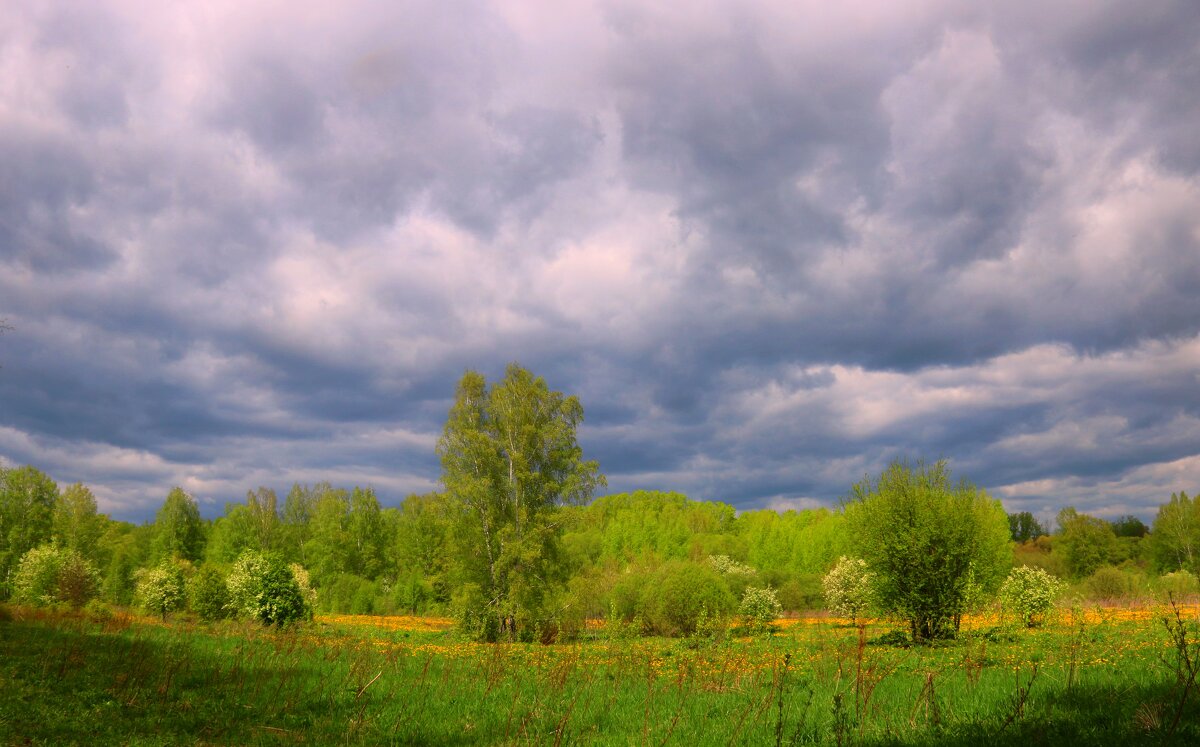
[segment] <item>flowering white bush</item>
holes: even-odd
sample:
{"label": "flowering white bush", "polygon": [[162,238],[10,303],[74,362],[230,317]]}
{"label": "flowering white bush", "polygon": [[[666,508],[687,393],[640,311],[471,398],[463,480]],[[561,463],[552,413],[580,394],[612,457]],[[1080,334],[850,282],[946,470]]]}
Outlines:
{"label": "flowering white bush", "polygon": [[1025,626],[1032,627],[1038,623],[1041,617],[1053,607],[1056,598],[1065,586],[1051,575],[1042,569],[1022,566],[1013,569],[1001,586],[1000,597],[1005,608],[1017,614]]}
{"label": "flowering white bush", "polygon": [[99,575],[94,565],[75,552],[55,545],[43,545],[27,551],[20,559],[12,577],[12,594],[14,601],[35,606],[46,606],[58,603],[66,603],[77,608],[83,606],[94,596],[99,584]]}
{"label": "flowering white bush", "polygon": [[725,555],[715,555],[709,556],[708,561],[711,567],[718,573],[725,576],[743,576],[747,577],[755,575],[755,570],[751,567],[735,560]]}
{"label": "flowering white bush", "polygon": [[181,568],[175,563],[168,560],[154,568],[141,570],[137,575],[135,595],[140,607],[148,612],[161,615],[165,619],[166,613],[183,607],[186,597],[185,579]]}
{"label": "flowering white bush", "polygon": [[[250,617],[263,623],[280,625],[299,620],[308,620],[312,618],[312,608],[310,600],[315,597],[310,588],[306,591],[297,580],[295,570],[285,565],[279,557],[246,550],[236,561],[227,578],[226,583],[229,594],[229,606],[235,615]],[[307,573],[303,578],[307,585]]]}
{"label": "flowering white bush", "polygon": [[748,587],[743,594],[738,613],[742,619],[745,627],[753,631],[762,631],[781,614],[782,608],[775,590],[769,587],[764,588]]}
{"label": "flowering white bush", "polygon": [[822,580],[822,590],[828,609],[840,615],[855,619],[871,608],[873,600],[873,577],[864,560],[842,556]]}

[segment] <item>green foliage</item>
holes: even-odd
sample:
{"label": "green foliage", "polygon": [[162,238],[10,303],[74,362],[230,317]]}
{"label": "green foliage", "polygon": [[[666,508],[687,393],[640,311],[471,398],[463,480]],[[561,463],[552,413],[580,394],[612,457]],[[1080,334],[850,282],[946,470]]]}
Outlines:
{"label": "green foliage", "polygon": [[717,573],[726,577],[735,577],[752,578],[756,575],[756,571],[751,567],[745,564],[739,562],[725,555],[713,555],[708,557],[708,562]]}
{"label": "green foliage", "polygon": [[159,615],[164,619],[168,613],[182,608],[186,600],[186,586],[183,570],[179,564],[172,560],[163,560],[155,568],[143,569],[136,574],[136,589],[135,594],[139,607],[149,613]]}
{"label": "green foliage", "polygon": [[229,502],[225,506],[224,515],[216,519],[211,525],[205,547],[205,557],[207,562],[224,565],[231,564],[247,549],[255,549],[253,520],[249,509],[245,504]]}
{"label": "green foliage", "polygon": [[57,584],[58,572],[61,565],[61,554],[58,548],[52,545],[43,545],[27,551],[19,560],[11,581],[12,593],[12,600],[18,603],[36,606],[48,606],[57,602]]}
{"label": "green foliage", "polygon": [[104,568],[104,574],[101,586],[101,594],[105,601],[115,605],[128,606],[134,604],[135,584],[135,573],[144,562],[148,553],[153,527],[148,525],[135,527],[121,522],[110,522],[102,536],[101,543],[105,548],[108,559]]}
{"label": "green foliage", "polygon": [[727,619],[736,607],[735,598],[719,576],[709,565],[685,561],[675,561],[662,565],[643,588],[639,608],[650,631],[667,636],[694,635],[702,614],[709,618]]}
{"label": "green foliage", "polygon": [[17,468],[0,468],[0,600],[9,598],[9,578],[21,557],[31,549],[51,540],[52,514],[58,495],[58,487],[48,476],[30,465]]}
{"label": "green foliage", "polygon": [[1032,627],[1040,623],[1046,613],[1052,609],[1056,599],[1065,586],[1044,570],[1021,566],[1013,569],[1000,587],[1000,597],[1005,608],[1018,615],[1023,625]]}
{"label": "green foliage", "polygon": [[777,619],[782,612],[782,607],[778,599],[776,591],[769,587],[747,587],[744,592],[738,610],[738,615],[743,625],[748,631],[757,633],[767,630],[772,622]]}
{"label": "green foliage", "polygon": [[318,595],[313,586],[309,572],[300,563],[289,563],[288,568],[295,583],[300,592],[300,596],[303,601],[307,616],[305,619],[311,619],[313,612],[316,608]]}
{"label": "green foliage", "polygon": [[312,618],[312,606],[309,596],[297,580],[295,573],[277,554],[246,551],[235,562],[226,580],[229,596],[229,606],[235,615],[253,619],[267,625],[280,625]]}
{"label": "green foliage", "polygon": [[1151,546],[1151,556],[1156,567],[1163,572],[1185,570],[1194,573],[1200,572],[1200,503],[1182,491],[1171,495],[1168,502],[1160,506],[1153,522],[1149,539]]}
{"label": "green foliage", "polygon": [[859,551],[875,578],[876,597],[882,608],[908,620],[914,641],[942,638],[957,630],[958,621],[968,606],[972,583],[985,595],[995,592],[1011,565],[1012,555],[1008,518],[999,502],[989,498],[985,492],[963,481],[953,486],[945,462],[914,468],[896,461],[875,481],[867,480],[853,487],[854,499],[846,506],[847,523]]}
{"label": "green foliage", "polygon": [[1091,576],[1086,579],[1085,586],[1091,598],[1098,601],[1115,601],[1124,599],[1133,595],[1137,589],[1137,584],[1133,576],[1126,572],[1111,566],[1103,566],[1094,571]]}
{"label": "green foliage", "polygon": [[1104,565],[1118,562],[1119,545],[1111,525],[1102,519],[1078,512],[1069,507],[1060,511],[1058,522],[1062,531],[1055,541],[1054,550],[1062,555],[1068,573],[1075,578],[1085,578]]}
{"label": "green foliage", "polygon": [[1008,515],[1011,539],[1015,542],[1021,543],[1031,541],[1048,533],[1042,525],[1028,510]]}
{"label": "green foliage", "polygon": [[209,621],[223,619],[229,615],[229,595],[224,576],[218,569],[210,565],[205,565],[188,581],[188,588],[190,609],[202,620]]}
{"label": "green foliage", "polygon": [[251,543],[247,549],[254,549],[264,553],[277,550],[282,541],[276,495],[273,489],[262,487],[247,493],[246,507],[251,531]]}
{"label": "green foliage", "polygon": [[325,612],[343,614],[379,614],[387,612],[380,603],[381,590],[375,581],[349,573],[342,573],[330,580],[322,589],[320,609]]}
{"label": "green foliage", "polygon": [[195,499],[181,488],[175,487],[169,493],[162,506],[156,514],[152,547],[152,555],[157,560],[176,558],[198,563],[203,556],[204,544],[204,536],[203,525]]}
{"label": "green foliage", "polygon": [[13,600],[20,603],[36,606],[49,606],[63,603],[79,609],[95,596],[99,585],[99,575],[94,565],[81,556],[78,552],[56,545],[43,545],[27,551],[19,561],[12,578]]}
{"label": "green foliage", "polygon": [[863,559],[842,556],[822,580],[822,589],[825,602],[829,609],[839,615],[855,620],[868,612],[873,607],[874,591],[874,577]]}
{"label": "green foliage", "polygon": [[797,578],[823,574],[839,556],[850,553],[850,543],[845,530],[844,514],[823,508],[810,510],[778,512],[770,509],[743,512],[736,519],[735,530],[746,546],[745,561],[764,574],[779,574],[787,578]]}
{"label": "green foliage", "polygon": [[58,577],[58,594],[59,600],[76,608],[82,607],[95,597],[99,589],[100,575],[94,564],[85,558],[82,553],[69,549],[64,549]]}
{"label": "green foliage", "polygon": [[1180,570],[1165,574],[1158,579],[1156,585],[1158,591],[1161,596],[1171,598],[1178,601],[1200,594],[1200,582],[1195,575],[1187,571]]}
{"label": "green foliage", "polygon": [[398,573],[395,598],[398,609],[414,614],[448,602],[447,579],[449,563],[447,544],[450,529],[448,511],[444,496],[436,494],[407,496],[396,515],[393,533],[395,562]]}
{"label": "green foliage", "polygon": [[68,549],[73,550],[94,561],[97,551],[97,545],[104,528],[105,517],[97,513],[96,499],[90,490],[79,482],[63,490],[55,502],[52,517],[52,533],[58,543]]}
{"label": "green foliage", "polygon": [[1140,538],[1146,536],[1150,529],[1138,518],[1132,515],[1124,515],[1111,523],[1114,533],[1119,538]]}
{"label": "green foliage", "polygon": [[562,559],[560,506],[585,502],[604,480],[595,462],[584,461],[575,434],[584,414],[578,400],[550,390],[544,381],[515,364],[509,366],[504,379],[490,388],[482,375],[469,371],[460,382],[437,452],[441,459],[454,545],[455,573],[461,583],[474,584],[478,589],[479,616],[495,618],[493,623],[472,626],[488,635],[493,626],[509,635],[521,635],[548,617],[546,600],[564,584],[567,569]]}
{"label": "green foliage", "polygon": [[1061,553],[1056,553],[1052,550],[1055,537],[1049,535],[1045,535],[1035,540],[1014,546],[1014,566],[1026,566],[1041,569],[1058,578],[1064,578],[1069,575]]}
{"label": "green foliage", "polygon": [[451,613],[458,629],[472,639],[489,643],[496,642],[500,635],[500,616],[490,613],[488,601],[479,585],[469,582],[458,587],[453,594],[451,602]]}
{"label": "green foliage", "polygon": [[25,553],[17,564],[12,580],[12,599],[16,602],[38,606],[48,606],[56,604],[68,604],[77,609],[90,601],[100,584],[100,575],[94,565],[77,552],[58,545],[42,545]]}
{"label": "green foliage", "polygon": [[348,574],[364,578],[374,578],[383,572],[387,564],[389,537],[378,501],[372,489],[355,488],[351,493],[324,486],[311,507],[311,520],[302,550],[304,556],[312,565],[312,573],[319,585],[329,585],[340,575]]}

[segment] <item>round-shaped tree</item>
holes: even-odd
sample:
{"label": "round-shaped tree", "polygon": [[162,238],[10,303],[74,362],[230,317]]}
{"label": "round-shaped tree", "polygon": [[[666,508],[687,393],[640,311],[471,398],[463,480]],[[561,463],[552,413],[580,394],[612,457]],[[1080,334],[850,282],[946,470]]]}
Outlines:
{"label": "round-shaped tree", "polygon": [[280,625],[296,621],[311,619],[312,611],[310,601],[291,568],[278,555],[246,551],[236,561],[227,578],[227,585],[230,600],[229,604],[234,613],[255,619],[265,624]]}
{"label": "round-shaped tree", "polygon": [[1034,627],[1049,610],[1053,608],[1055,600],[1064,587],[1062,583],[1042,569],[1021,566],[1012,569],[1000,588],[1000,596],[1005,608],[1017,614],[1026,627]]}
{"label": "round-shaped tree", "polygon": [[140,571],[137,578],[135,595],[141,608],[148,612],[161,615],[164,621],[167,613],[181,608],[185,601],[185,581],[182,569],[177,563],[171,560],[165,560],[156,567]]}
{"label": "round-shaped tree", "polygon": [[964,481],[953,485],[947,465],[942,460],[931,466],[893,462],[876,481],[868,478],[853,487],[853,493],[845,508],[848,527],[856,545],[855,550],[873,574],[876,600],[884,611],[896,614],[908,621],[913,641],[924,641],[953,635],[972,595],[978,598],[994,594],[1012,564],[1012,546],[1007,515],[999,502],[990,498],[986,492]]}
{"label": "round-shaped tree", "polygon": [[775,589],[769,587],[747,587],[744,591],[738,611],[739,616],[745,629],[753,633],[760,633],[766,631],[782,612],[782,606],[779,601]]}

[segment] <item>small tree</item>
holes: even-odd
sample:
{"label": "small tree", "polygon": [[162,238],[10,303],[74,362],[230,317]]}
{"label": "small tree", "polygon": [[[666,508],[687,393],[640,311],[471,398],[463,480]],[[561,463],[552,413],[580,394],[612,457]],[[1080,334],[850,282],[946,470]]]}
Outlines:
{"label": "small tree", "polygon": [[749,632],[758,633],[767,630],[771,623],[778,618],[782,611],[782,606],[779,601],[775,590],[769,586],[764,588],[754,587],[746,588],[741,601],[738,612],[744,626]]}
{"label": "small tree", "polygon": [[1000,598],[1005,608],[1014,612],[1019,616],[1024,626],[1033,627],[1039,623],[1044,615],[1053,607],[1055,600],[1064,588],[1063,584],[1042,569],[1020,566],[1012,570],[1000,588]]}
{"label": "small tree", "polygon": [[964,482],[952,485],[949,471],[944,462],[914,468],[896,461],[875,481],[868,479],[853,487],[853,497],[846,507],[847,527],[875,580],[876,597],[883,610],[907,619],[914,642],[954,635],[971,594],[989,595],[995,592],[1013,563],[1009,521],[999,501],[992,500],[984,491]]}
{"label": "small tree", "polygon": [[210,621],[222,619],[228,616],[229,595],[225,579],[221,573],[216,568],[206,565],[199,570],[189,582],[189,600],[192,611],[203,620]]}
{"label": "small tree", "polygon": [[872,606],[874,578],[862,559],[842,556],[835,565],[822,579],[822,591],[828,608],[839,615],[850,618],[854,622]]}
{"label": "small tree", "polygon": [[185,600],[185,581],[182,569],[178,564],[167,559],[154,568],[143,569],[136,574],[135,598],[142,609],[147,612],[160,615],[165,621],[167,613],[183,608]]}
{"label": "small tree", "polygon": [[651,629],[660,634],[670,636],[694,635],[703,616],[709,624],[716,620],[726,620],[736,607],[736,600],[720,577],[709,565],[686,561],[676,561],[665,564],[656,572],[642,591],[640,607]]}
{"label": "small tree", "polygon": [[229,605],[234,614],[251,618],[268,625],[280,625],[312,618],[312,607],[291,569],[278,555],[246,551],[236,561],[227,579],[227,586],[230,598]]}
{"label": "small tree", "polygon": [[1074,508],[1069,507],[1060,511],[1058,519],[1062,532],[1055,538],[1054,551],[1062,555],[1069,573],[1076,578],[1085,578],[1100,568],[1118,561],[1119,545],[1111,524],[1100,518],[1078,513]]}

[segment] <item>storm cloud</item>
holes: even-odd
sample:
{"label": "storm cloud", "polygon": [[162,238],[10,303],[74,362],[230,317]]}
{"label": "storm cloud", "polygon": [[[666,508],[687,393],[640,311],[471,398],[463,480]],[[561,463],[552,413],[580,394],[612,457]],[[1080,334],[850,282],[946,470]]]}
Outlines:
{"label": "storm cloud", "polygon": [[896,458],[939,458],[1016,509],[1048,515],[1068,504],[1109,517],[1130,512],[1148,519],[1172,491],[1200,489],[1200,9],[1196,3],[703,2],[656,9],[639,2],[208,3],[194,7],[116,1],[7,4],[0,12],[0,318],[14,329],[0,337],[0,459],[38,465],[61,483],[85,481],[117,518],[147,519],[175,484],[196,494],[208,516],[254,487],[318,481],[375,486],[386,503],[438,487],[435,446],[458,379],[468,368],[496,378],[515,359],[582,401],[588,416],[579,438],[616,490],[669,489],[746,508],[834,505],[852,483]]}

